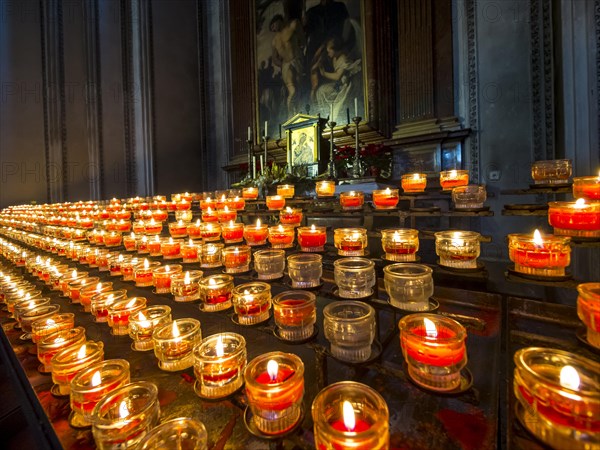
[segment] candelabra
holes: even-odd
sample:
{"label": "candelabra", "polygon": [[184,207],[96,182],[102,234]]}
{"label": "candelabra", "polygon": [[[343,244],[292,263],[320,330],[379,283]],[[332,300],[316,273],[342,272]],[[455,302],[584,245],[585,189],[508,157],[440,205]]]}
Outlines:
{"label": "candelabra", "polygon": [[334,158],[334,127],[336,126],[336,122],[331,120],[328,123],[330,130],[330,151],[328,167],[329,178],[334,179],[337,177]]}
{"label": "candelabra", "polygon": [[358,116],[351,118],[355,125],[355,153],[353,161],[352,172],[352,178],[360,178],[362,175],[362,171],[360,157],[360,148],[359,129],[359,125],[362,117]]}
{"label": "candelabra", "polygon": [[252,155],[253,153],[253,143],[251,139],[247,139],[248,157],[248,178],[253,178],[253,167],[254,167]]}

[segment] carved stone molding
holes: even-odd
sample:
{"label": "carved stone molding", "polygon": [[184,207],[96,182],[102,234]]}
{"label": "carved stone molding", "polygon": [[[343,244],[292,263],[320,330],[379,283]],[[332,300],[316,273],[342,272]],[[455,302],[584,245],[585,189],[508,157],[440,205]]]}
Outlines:
{"label": "carved stone molding", "polygon": [[470,147],[469,155],[470,171],[470,178],[474,183],[478,183],[480,179],[479,130],[479,80],[478,69],[477,46],[477,4],[475,0],[466,0],[467,44],[468,86],[468,102],[469,126],[472,131],[469,141]]}

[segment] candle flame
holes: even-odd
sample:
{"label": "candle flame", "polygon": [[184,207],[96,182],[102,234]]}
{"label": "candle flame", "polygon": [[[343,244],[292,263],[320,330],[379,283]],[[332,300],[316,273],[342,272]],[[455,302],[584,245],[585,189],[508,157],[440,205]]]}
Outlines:
{"label": "candle flame", "polygon": [[222,340],[222,338],[219,334],[215,348],[217,358],[218,357],[223,357],[224,355],[224,346]]}
{"label": "candle flame", "polygon": [[199,218],[196,223],[196,226],[199,227],[201,223],[201,221]]}
{"label": "candle flame", "polygon": [[257,219],[256,226],[257,228],[261,226],[261,222],[260,219]]}
{"label": "candle flame", "polygon": [[221,197],[221,201],[224,202],[226,201],[226,197],[224,193]]}
{"label": "candle flame", "polygon": [[543,245],[543,240],[541,234],[537,228],[534,232],[533,237],[533,241],[534,245],[539,246]]}
{"label": "candle flame", "polygon": [[120,418],[124,418],[128,417],[130,413],[126,403],[125,401],[121,401],[120,405],[119,406],[119,414]]}
{"label": "candle flame", "polygon": [[209,223],[206,225],[207,231],[211,231],[213,230],[213,226],[212,223]]}
{"label": "candle flame", "polygon": [[208,283],[209,285],[214,286],[217,284],[213,278],[209,278]]}
{"label": "candle flame", "polygon": [[388,195],[392,194],[391,193],[391,191],[389,187],[388,186],[385,190],[385,194]]}
{"label": "candle flame", "polygon": [[344,425],[348,431],[354,431],[356,425],[355,414],[354,409],[351,403],[347,401],[343,401],[343,417]]}
{"label": "candle flame", "polygon": [[56,323],[53,319],[49,319],[46,321],[46,325],[49,327],[54,326]]}
{"label": "candle flame", "polygon": [[435,325],[430,319],[426,318],[424,318],[424,323],[427,337],[436,338],[437,336],[437,329]]}
{"label": "candle flame", "polygon": [[578,373],[576,369],[570,365],[566,365],[561,369],[560,376],[560,382],[561,386],[569,389],[576,390],[580,387],[580,378]]}
{"label": "candle flame", "polygon": [[351,196],[355,196],[356,194],[356,192],[354,191],[349,191],[348,195]]}
{"label": "candle flame", "polygon": [[227,205],[225,205],[223,211],[227,213],[228,211],[229,213],[229,209]]}
{"label": "candle flame", "polygon": [[148,269],[149,267],[149,262],[145,257],[144,262],[144,269]]}
{"label": "candle flame", "polygon": [[207,214],[209,214],[209,216],[212,212],[212,208],[209,206],[207,209]]}
{"label": "candle flame", "polygon": [[183,226],[183,221],[180,219],[177,224],[179,226]]}
{"label": "candle flame", "polygon": [[133,298],[126,304],[126,308],[130,308],[130,307],[134,306],[134,305],[136,301],[136,300],[137,299]]}
{"label": "candle flame", "polygon": [[100,292],[100,291],[102,287],[102,283],[100,282],[98,283],[97,283],[96,287],[96,291],[99,292]]}
{"label": "candle flame", "polygon": [[185,285],[189,285],[190,283],[190,275],[189,271],[186,271],[184,277],[184,283]]}
{"label": "candle flame", "polygon": [[313,225],[312,223],[310,230],[313,232],[316,230],[314,223]]}
{"label": "candle flame", "polygon": [[87,348],[85,344],[83,344],[79,350],[77,354],[77,358],[79,359],[83,359],[86,355],[86,352]]}
{"label": "candle flame", "polygon": [[455,170],[451,170],[450,175],[451,178],[456,178],[457,174],[457,171]]}
{"label": "candle flame", "polygon": [[118,257],[117,261],[120,262],[122,262],[124,259],[124,257],[121,253]]}
{"label": "candle flame", "polygon": [[283,232],[284,230],[283,226],[280,224],[279,223],[278,230],[279,232]]}
{"label": "candle flame", "polygon": [[172,237],[170,237],[169,240],[169,244],[173,244],[174,242]]}
{"label": "candle flame", "polygon": [[414,173],[416,174],[413,174],[413,180],[418,181],[419,179],[420,178],[418,173]]}
{"label": "candle flame", "polygon": [[147,319],[145,315],[140,311],[138,315],[138,319],[141,321],[145,321]]}
{"label": "candle flame", "polygon": [[574,207],[578,209],[580,209],[585,208],[586,204],[586,203],[584,198],[580,198],[576,200]]}
{"label": "candle flame", "polygon": [[237,246],[234,250],[234,254],[237,256],[239,253],[239,249]]}
{"label": "candle flame", "polygon": [[77,271],[78,270],[74,269],[71,274],[71,278],[76,278],[77,276]]}
{"label": "candle flame", "polygon": [[234,225],[234,224],[233,220],[230,220],[229,223],[229,227],[233,227]]}
{"label": "candle flame", "polygon": [[147,236],[143,236],[141,240],[142,240],[143,243],[146,243],[147,241]]}
{"label": "candle flame", "polygon": [[156,222],[155,222],[154,218],[151,218],[150,223],[151,225],[155,225]]}
{"label": "candle flame", "polygon": [[401,242],[401,238],[399,232],[397,231],[395,231],[393,235],[392,241],[396,243]]}
{"label": "candle flame", "polygon": [[211,197],[207,197],[206,200],[206,202],[210,202],[211,201]]}
{"label": "candle flame", "polygon": [[91,386],[94,387],[100,385],[101,381],[101,376],[100,371],[96,371],[93,375],[91,381]]}
{"label": "candle flame", "polygon": [[278,371],[278,365],[277,361],[273,360],[269,360],[267,366],[267,372],[271,380],[271,381],[275,381],[277,379]]}
{"label": "candle flame", "polygon": [[178,338],[180,336],[180,332],[176,322],[174,320],[172,327],[172,334],[174,338]]}
{"label": "candle flame", "polygon": [[450,244],[456,247],[461,247],[464,245],[464,241],[465,240],[461,239],[461,233],[459,232],[454,232],[453,237]]}
{"label": "candle flame", "polygon": [[194,244],[192,239],[190,237],[188,244],[190,246],[192,246]]}
{"label": "candle flame", "polygon": [[158,235],[155,235],[154,237],[154,241],[156,242],[160,242],[158,241],[160,240]]}
{"label": "candle flame", "polygon": [[292,213],[293,212],[291,207],[287,206],[286,208],[286,212],[288,213]]}
{"label": "candle flame", "polygon": [[131,239],[135,239],[135,236],[136,238],[134,231],[133,233],[132,231],[130,235]]}

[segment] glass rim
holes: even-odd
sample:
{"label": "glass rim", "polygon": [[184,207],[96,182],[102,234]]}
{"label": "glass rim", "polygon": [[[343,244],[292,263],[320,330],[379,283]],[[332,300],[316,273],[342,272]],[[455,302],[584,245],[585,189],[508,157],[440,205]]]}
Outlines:
{"label": "glass rim", "polygon": [[[432,268],[423,264],[411,263],[396,263],[385,266],[383,270],[384,276],[388,274],[392,276],[421,276],[430,275],[434,272]],[[395,272],[396,269],[414,270],[414,272]]]}
{"label": "glass rim", "polygon": [[[533,234],[517,233],[512,233],[507,235],[507,237],[509,244],[515,242],[521,242],[534,243],[535,245]],[[540,234],[541,238],[542,239],[548,242],[556,244],[559,243],[563,245],[567,245],[571,242],[571,237],[567,236],[562,236],[551,234]]]}
{"label": "glass rim", "polygon": [[[481,234],[478,232],[467,230],[446,230],[440,231],[434,233],[435,239],[473,239],[477,238],[478,240],[481,238]],[[460,235],[456,237],[456,233],[460,233]]]}
{"label": "glass rim", "polygon": [[[337,322],[341,322],[348,323],[360,321],[371,318],[371,317],[375,318],[375,310],[372,306],[367,304],[363,302],[350,300],[346,300],[344,301],[335,301],[328,304],[323,308],[323,314],[326,319],[333,320]],[[331,309],[347,306],[357,307],[361,309],[366,313],[359,317],[340,317],[332,314]]]}
{"label": "glass rim", "polygon": [[[375,267],[375,263],[370,259],[362,257],[344,257],[334,261],[334,269],[342,269],[346,271],[358,271],[367,269],[371,269]],[[356,265],[351,265],[352,263],[356,263]]]}
{"label": "glass rim", "polygon": [[158,388],[154,383],[147,381],[136,381],[120,387],[106,395],[97,403],[92,412],[92,421],[94,426],[107,427],[114,425],[116,420],[112,419],[108,419],[100,415],[103,408],[116,404],[116,399],[122,396],[127,397],[127,394],[135,389],[146,390],[149,401],[139,410],[137,410],[132,414],[118,420],[118,422],[122,422],[129,423],[135,418],[145,413],[152,408],[154,404],[158,402],[157,393],[158,395]]}
{"label": "glass rim", "polygon": [[[417,313],[413,314],[410,314],[400,319],[398,323],[398,327],[401,335],[405,333],[422,341],[438,343],[455,342],[457,341],[464,342],[468,336],[466,328],[459,322],[455,320],[438,314],[426,313]],[[451,337],[427,336],[413,334],[409,327],[413,322],[418,320],[422,323],[425,318],[431,320],[436,326],[440,324],[450,329],[456,333],[456,335]]]}
{"label": "glass rim", "polygon": [[[240,352],[244,351],[246,348],[246,339],[241,335],[234,332],[222,332],[213,334],[202,339],[202,340],[194,349],[194,356],[206,360],[210,362],[214,360],[229,359],[238,356]],[[236,341],[237,343],[236,348],[230,353],[222,355],[224,356],[210,355],[203,353],[209,345],[217,342],[220,336],[225,347],[225,339],[229,339],[231,341]]]}
{"label": "glass rim", "polygon": [[[272,298],[272,303],[280,308],[286,309],[301,308],[310,305],[316,304],[316,295],[310,291],[300,290],[288,290],[281,292]],[[286,296],[306,297],[297,299],[302,301],[303,303],[294,305],[284,305],[280,303]]]}
{"label": "glass rim", "polygon": [[[178,339],[182,340],[188,338],[193,335],[201,331],[201,323],[199,320],[192,318],[181,318],[179,319],[175,319],[169,322],[159,325],[153,330],[152,335],[152,339],[162,342],[170,341],[176,338],[172,336],[173,323],[177,323],[177,328],[181,331],[180,332]],[[189,329],[182,332],[179,325],[180,324],[192,325]],[[163,337],[159,335],[168,329],[171,335]]]}

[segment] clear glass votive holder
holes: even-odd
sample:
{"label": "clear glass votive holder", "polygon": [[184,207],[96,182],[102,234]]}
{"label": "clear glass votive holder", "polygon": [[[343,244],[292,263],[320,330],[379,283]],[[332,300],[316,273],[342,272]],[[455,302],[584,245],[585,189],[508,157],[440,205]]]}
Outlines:
{"label": "clear glass votive holder", "polygon": [[563,184],[568,182],[572,174],[572,161],[569,159],[558,159],[556,160],[542,160],[533,162],[531,166],[531,176],[535,184],[551,185],[554,184]]}
{"label": "clear glass votive holder", "polygon": [[203,310],[207,312],[213,312],[225,310],[232,306],[232,293],[234,286],[233,276],[225,274],[217,274],[203,278],[199,281],[200,287],[201,299],[203,303]]}
{"label": "clear glass votive holder", "polygon": [[367,234],[367,230],[364,228],[338,228],[334,230],[334,245],[338,250],[338,255],[343,256],[363,256],[368,243]]}
{"label": "clear glass votive holder", "polygon": [[515,367],[513,389],[516,400],[515,411],[518,419],[528,431],[550,448],[574,450],[600,449],[600,414],[600,363],[569,352],[550,348],[530,347],[518,350],[514,356]]}
{"label": "clear glass votive holder", "polygon": [[51,299],[47,297],[38,297],[38,298],[20,301],[14,304],[14,308],[13,315],[20,327],[21,325],[21,316],[26,313],[33,310],[38,307],[50,304]]}
{"label": "clear glass votive holder", "polygon": [[112,335],[127,335],[129,331],[129,320],[130,316],[146,307],[147,299],[143,297],[132,297],[127,299],[117,301],[110,305],[108,309],[108,324],[112,329]]}
{"label": "clear glass votive holder", "polygon": [[293,198],[295,194],[295,186],[291,184],[284,184],[282,185],[277,185],[277,195],[287,199],[288,198]]}
{"label": "clear glass votive holder", "polygon": [[335,181],[331,180],[324,180],[320,181],[317,181],[315,187],[317,197],[333,197],[335,194],[335,189],[336,185]]}
{"label": "clear glass votive holder", "polygon": [[231,394],[241,387],[244,381],[243,376],[247,361],[246,341],[242,336],[236,333],[220,333],[204,338],[201,344],[194,349],[194,372],[197,380],[195,388],[197,394],[202,397],[213,399],[223,398]]}
{"label": "clear glass votive holder", "polygon": [[373,288],[376,280],[374,262],[365,258],[353,257],[339,259],[334,261],[334,278],[335,282],[338,287],[338,296],[344,298],[362,298],[370,296],[373,292]]}
{"label": "clear glass votive holder", "polygon": [[407,262],[416,261],[416,257],[419,247],[419,232],[415,229],[385,229],[381,231],[381,241],[382,247],[385,253],[385,259],[398,262]]}
{"label": "clear glass votive holder", "polygon": [[256,357],[247,365],[244,374],[248,404],[252,414],[251,420],[258,430],[267,435],[281,435],[293,428],[301,418],[302,404],[304,393],[304,365],[301,359],[294,354],[279,352],[270,352]]}
{"label": "clear glass votive holder", "polygon": [[173,275],[171,279],[171,294],[173,295],[176,302],[188,302],[198,300],[200,297],[200,289],[199,282],[203,275],[203,272],[199,270],[190,270],[192,271],[187,271]]}
{"label": "clear glass votive holder", "polygon": [[162,423],[151,430],[137,446],[137,450],[152,450],[156,449],[167,450],[208,450],[208,435],[205,427],[203,423],[191,418],[175,418]]}
{"label": "clear glass votive holder", "polygon": [[226,273],[242,273],[250,271],[250,264],[252,255],[251,252],[251,247],[246,245],[226,247],[222,249],[222,261]]}
{"label": "clear glass votive holder", "polygon": [[479,209],[483,208],[487,197],[487,194],[485,185],[468,185],[464,186],[460,186],[452,189],[451,197],[456,209]]}
{"label": "clear glass votive holder", "polygon": [[116,302],[127,298],[127,289],[121,289],[119,290],[107,291],[94,295],[91,299],[91,312],[94,317],[96,322],[108,322],[108,310],[111,305]]}
{"label": "clear glass votive holder", "polygon": [[202,339],[200,321],[190,318],[183,319],[177,319],[170,323],[167,323],[154,329],[152,337],[154,344],[154,352],[159,362],[159,368],[166,371],[178,371],[186,369],[193,365],[193,348],[198,345]]}
{"label": "clear glass votive holder", "polygon": [[294,254],[287,257],[288,272],[291,282],[292,288],[297,288],[301,289],[317,287],[321,285],[322,267],[322,256],[317,254]]}
{"label": "clear glass votive holder", "polygon": [[314,325],[316,322],[316,296],[311,292],[299,290],[283,291],[273,298],[273,306],[275,323],[280,337],[285,340],[292,341],[300,341],[308,338],[312,336],[314,332]]}
{"label": "clear glass votive holder", "polygon": [[330,342],[330,351],[335,358],[347,362],[358,363],[366,361],[370,358],[376,330],[375,311],[373,307],[365,303],[357,301],[337,301],[327,304],[323,310],[324,318],[324,330],[326,339]]}
{"label": "clear glass votive holder", "polygon": [[144,258],[144,261],[135,266],[133,272],[133,276],[135,283],[136,287],[146,287],[153,286],[153,271],[162,265],[159,261],[150,261]]}
{"label": "clear glass votive holder", "polygon": [[207,243],[202,245],[201,254],[201,268],[214,268],[222,266],[222,251],[225,245],[221,243]]}
{"label": "clear glass votive holder", "polygon": [[128,362],[123,359],[112,359],[95,363],[82,370],[74,376],[70,383],[70,404],[73,415],[70,419],[70,423],[78,427],[83,427],[91,425],[92,421],[92,412],[97,403],[106,395],[130,382],[130,367]]}
{"label": "clear glass votive holder", "polygon": [[113,289],[113,282],[98,282],[98,283],[91,285],[85,287],[80,290],[80,303],[84,308],[84,312],[91,312],[91,298],[95,295],[104,292],[109,291]]}
{"label": "clear glass votive holder", "polygon": [[47,318],[43,318],[32,322],[31,326],[32,342],[36,344],[49,335],[56,332],[69,329],[74,328],[74,313],[62,313],[60,314],[55,314]]}
{"label": "clear glass votive holder", "polygon": [[[577,302],[577,308],[578,316],[585,325],[587,329],[587,340],[589,344],[600,350],[600,282],[591,282],[589,283],[582,283],[577,286],[578,295]],[[24,322],[23,329],[25,330]]]}
{"label": "clear glass votive holder", "polygon": [[269,250],[259,250],[254,255],[254,268],[257,273],[258,280],[270,280],[282,278],[285,267],[285,250],[279,249],[273,249]]}
{"label": "clear glass votive holder", "polygon": [[38,306],[25,312],[21,316],[21,320],[20,322],[22,330],[25,334],[23,338],[32,339],[32,325],[37,321],[44,321],[58,314],[61,305],[55,304],[43,304],[45,305]]}
{"label": "clear glass votive holder", "polygon": [[70,395],[70,382],[80,371],[104,359],[104,342],[85,341],[82,345],[68,347],[56,353],[51,359],[52,379],[56,386],[56,391],[53,391],[59,395]]}
{"label": "clear glass votive holder", "polygon": [[127,448],[135,448],[145,435],[158,424],[160,416],[160,408],[158,398],[158,390],[155,384],[145,381],[138,381],[123,386],[109,393],[100,400],[93,409],[92,418],[92,432],[98,450],[119,450]]}
{"label": "clear glass votive holder", "polygon": [[222,225],[222,236],[224,243],[228,244],[233,243],[238,243],[243,241],[244,224],[240,222],[231,222]]}
{"label": "clear glass votive holder", "polygon": [[403,354],[408,366],[408,374],[414,382],[428,389],[436,391],[450,391],[460,387],[461,379],[460,371],[466,366],[467,360],[466,343],[467,332],[461,324],[454,320],[440,315],[419,313],[406,316],[399,321],[400,341]]}
{"label": "clear glass votive holder", "polygon": [[133,350],[138,351],[145,351],[152,350],[154,347],[152,336],[154,329],[164,324],[172,322],[171,309],[168,305],[157,305],[144,308],[130,315],[129,320],[128,332],[130,337],[133,341]]}
{"label": "clear glass votive holder", "polygon": [[251,282],[242,284],[235,287],[232,292],[234,309],[239,323],[245,325],[250,325],[262,322],[269,319],[271,304],[271,288],[269,284],[262,282]]}
{"label": "clear glass votive holder", "polygon": [[170,293],[171,289],[171,277],[182,272],[182,266],[178,264],[172,264],[155,268],[152,273],[153,283],[156,293]]}
{"label": "clear glass votive holder", "polygon": [[390,304],[395,307],[400,309],[412,311],[425,311],[429,309],[429,298],[433,295],[434,289],[434,284],[432,276],[432,269],[426,265],[405,263],[396,263],[384,267],[384,285],[389,297]]}
{"label": "clear glass votive holder", "polygon": [[389,412],[386,402],[379,393],[367,385],[352,381],[342,381],[330,385],[321,390],[314,399],[312,406],[312,416],[314,425],[315,447],[321,449],[354,449],[385,450],[389,448]]}
{"label": "clear glass votive holder", "polygon": [[439,265],[461,269],[473,269],[477,268],[477,259],[480,254],[480,240],[481,236],[479,233],[471,231],[443,231],[435,233],[435,241],[436,253],[439,258]]}
{"label": "clear glass votive holder", "polygon": [[37,349],[38,359],[42,365],[37,369],[43,373],[50,373],[52,368],[51,363],[52,357],[61,350],[74,346],[78,347],[85,342],[86,338],[85,333],[85,328],[80,326],[73,328],[60,330],[52,333],[42,338],[37,344]]}
{"label": "clear glass votive holder", "polygon": [[258,246],[265,245],[267,240],[268,234],[268,225],[264,224],[261,224],[259,219],[256,224],[245,225],[244,230],[244,238],[247,244],[251,246]]}
{"label": "clear glass votive holder", "polygon": [[82,289],[95,285],[99,282],[99,277],[86,277],[70,282],[68,285],[68,295],[72,302],[73,303],[80,303],[80,293]]}

